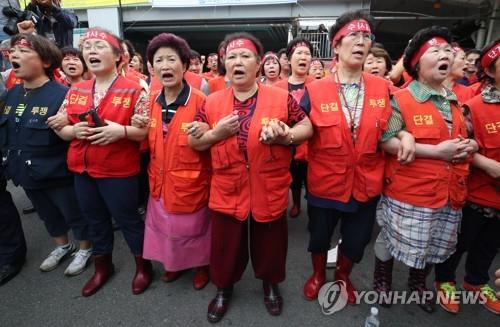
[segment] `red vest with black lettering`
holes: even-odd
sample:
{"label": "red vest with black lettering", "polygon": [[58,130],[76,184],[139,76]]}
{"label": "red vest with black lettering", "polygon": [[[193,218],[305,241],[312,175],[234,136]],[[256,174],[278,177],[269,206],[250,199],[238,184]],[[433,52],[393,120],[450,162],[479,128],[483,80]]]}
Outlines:
{"label": "red vest with black lettering", "polygon": [[[263,222],[276,220],[283,216],[288,204],[288,191],[291,181],[289,170],[291,159],[291,152],[289,146],[263,144],[259,140],[262,125],[273,119],[287,122],[288,118],[287,92],[268,86],[259,84],[258,96],[256,105],[248,132],[247,149],[248,162],[239,148],[236,135],[230,137],[215,144],[211,148],[211,153],[213,172],[210,193],[209,207],[213,210],[232,216],[239,220],[243,221],[247,219],[250,213],[256,221]],[[213,126],[222,118],[232,113],[234,108],[234,96],[232,87],[207,96],[206,109],[206,115],[209,125]]]}
{"label": "red vest with black lettering", "polygon": [[[298,161],[307,161],[308,155],[308,143],[307,141],[297,146],[295,150],[294,159]],[[281,80],[273,85],[274,86],[285,90],[288,91],[288,79],[283,79],[285,80]],[[312,82],[316,80],[317,79],[311,78],[313,77],[308,76],[304,84],[307,85]],[[298,104],[300,104],[300,101],[304,93],[302,93],[301,95],[300,93],[300,98],[294,97]],[[293,93],[290,94],[294,95]]]}
{"label": "red vest with black lettering", "polygon": [[[487,103],[483,102],[481,95],[477,95],[465,105],[470,108],[475,138],[479,145],[479,153],[500,163],[500,103]],[[473,167],[469,180],[468,187],[468,200],[474,203],[493,208],[500,209],[500,182],[488,175],[482,170]]]}
{"label": "red vest with black lettering", "polygon": [[208,85],[210,94],[214,93],[217,91],[222,90],[227,88],[224,76],[218,76],[208,81]]}
{"label": "red vest with black lettering", "polygon": [[[418,158],[408,165],[400,165],[395,155],[388,155],[386,166],[384,191],[385,195],[402,202],[417,206],[436,209],[441,208],[449,203],[455,209],[461,208],[466,198],[467,192],[467,177],[469,173],[469,163],[454,164],[442,160]],[[458,106],[452,103],[452,128],[451,135],[442,115],[430,100],[423,103],[417,102],[408,89],[403,89],[393,94],[398,104],[407,130],[413,135],[416,143],[436,145],[444,141],[456,138],[460,136],[467,137],[467,133],[462,113]]]}
{"label": "red vest with black lettering", "polygon": [[315,196],[336,201],[348,202],[351,197],[361,202],[365,202],[381,193],[384,170],[384,154],[379,148],[378,144],[392,111],[390,104],[388,84],[380,78],[363,72],[364,94],[364,101],[355,143],[353,143],[351,131],[343,112],[340,100],[337,91],[337,85],[332,76],[318,80],[306,86],[310,98],[311,108],[309,117],[314,128],[314,135],[309,141],[308,191]]}
{"label": "red vest with black lettering", "polygon": [[[67,157],[68,168],[75,173],[81,173],[86,172],[91,176],[95,178],[118,177],[127,177],[135,175],[139,172],[139,142],[123,138],[115,142],[104,146],[92,144],[88,141],[75,139],[71,142]],[[134,112],[135,105],[143,88],[136,83],[122,76],[118,76],[97,108],[97,113],[102,120],[109,120],[122,125],[130,125],[130,120]],[[92,90],[94,83],[93,79],[76,84],[70,88],[66,96],[68,101],[67,112],[69,121],[73,124],[79,122],[78,115],[87,111],[93,107]]]}
{"label": "red vest with black lettering", "polygon": [[187,124],[192,123],[197,112],[204,102],[205,96],[201,91],[191,88],[190,94],[187,105],[180,106],[167,127],[167,134],[164,136],[162,118],[162,107],[156,100],[161,93],[157,92],[150,97],[151,109],[151,120],[148,137],[151,154],[151,159],[148,169],[150,193],[154,199],[159,199],[162,195],[165,208],[169,213],[183,214],[192,213],[207,205],[208,201],[210,181],[210,156],[209,151],[199,152],[190,148],[188,144]]}

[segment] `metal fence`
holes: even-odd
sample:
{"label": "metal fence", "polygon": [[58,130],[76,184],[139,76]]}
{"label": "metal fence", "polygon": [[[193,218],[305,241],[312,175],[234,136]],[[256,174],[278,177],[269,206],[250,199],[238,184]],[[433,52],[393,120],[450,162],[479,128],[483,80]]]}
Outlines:
{"label": "metal fence", "polygon": [[298,35],[307,39],[311,42],[313,49],[313,54],[312,54],[314,58],[325,59],[332,59],[332,53],[331,44],[328,37],[328,33],[321,33],[299,32]]}

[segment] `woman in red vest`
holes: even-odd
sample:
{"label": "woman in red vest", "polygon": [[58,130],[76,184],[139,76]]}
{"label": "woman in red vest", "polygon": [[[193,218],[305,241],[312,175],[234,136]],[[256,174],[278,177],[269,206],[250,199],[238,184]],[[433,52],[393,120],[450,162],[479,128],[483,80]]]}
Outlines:
{"label": "woman in red vest", "polygon": [[82,295],[86,297],[94,294],[114,274],[114,267],[112,262],[113,236],[111,217],[117,222],[135,259],[136,265],[136,272],[132,282],[132,290],[134,294],[142,293],[151,284],[152,274],[151,261],[143,259],[144,224],[137,210],[138,200],[139,144],[147,136],[147,128],[138,128],[130,125],[131,117],[135,114],[148,115],[149,106],[148,95],[140,85],[118,74],[117,68],[120,64],[121,54],[123,50],[118,38],[105,30],[98,28],[91,28],[84,36],[82,46],[84,59],[89,70],[96,78],[72,86],[67,94],[60,111],[67,114],[70,125],[63,127],[57,134],[71,142],[67,160],[68,168],[75,173],[75,188],[83,216],[88,221],[90,238],[94,247],[94,255],[95,273],[83,288]]}
{"label": "woman in red vest", "polygon": [[464,77],[465,59],[465,52],[457,45],[453,46],[454,57],[453,64],[451,68],[450,72],[448,76],[443,83],[443,84],[447,89],[452,91],[457,97],[458,101],[462,104],[464,103],[473,97],[475,92],[472,88],[471,88],[456,82]]}
{"label": "woman in red vest", "polygon": [[[454,57],[449,32],[446,28],[436,26],[421,30],[415,34],[405,51],[404,66],[413,79],[407,88],[394,92],[391,104],[394,112],[389,123],[388,129],[383,136],[383,149],[392,155],[388,156],[386,163],[383,194],[377,210],[377,221],[382,228],[375,245],[376,261],[374,279],[374,289],[381,294],[389,294],[391,285],[393,258],[410,267],[408,285],[410,290],[417,293],[420,298],[419,305],[425,312],[434,312],[434,301],[426,287],[425,280],[433,265],[444,261],[455,251],[458,228],[461,218],[461,208],[465,200],[467,191],[467,177],[469,173],[467,159],[477,148],[477,143],[469,138],[456,96],[441,85],[450,72]],[[416,159],[408,164],[401,164],[396,155],[399,141],[395,136],[402,131],[407,131],[414,137],[416,144]],[[390,300],[382,305],[389,306]]]}
{"label": "woman in red vest", "polygon": [[337,224],[342,223],[340,232],[342,241],[339,247],[335,280],[342,281],[346,287],[348,304],[355,304],[355,289],[349,277],[354,264],[361,261],[366,246],[370,240],[375,219],[375,209],[381,192],[384,168],[384,156],[379,146],[380,137],[385,129],[391,113],[388,83],[379,77],[363,72],[363,63],[372,44],[372,17],[362,11],[347,12],[339,17],[330,32],[330,37],[335,54],[336,68],[332,75],[308,84],[300,106],[308,113],[315,130],[314,136],[309,140],[308,173],[307,177],[308,189],[307,197],[309,221],[308,228],[310,235],[308,250],[312,256],[313,274],[306,282],[303,290],[305,298],[309,300],[316,299],[321,286],[325,283],[325,271],[327,259],[327,252],[331,246],[331,239]]}
{"label": "woman in red vest", "polygon": [[[297,37],[287,44],[286,52],[291,68],[291,73],[289,77],[278,82],[274,86],[287,90],[294,98],[299,103],[305,91],[305,86],[309,83],[315,80],[314,77],[308,76],[310,66],[312,59],[312,46],[309,40],[302,37]],[[294,218],[298,216],[300,212],[301,202],[301,195],[302,185],[307,183],[307,142],[294,148],[293,149],[293,159],[290,168],[292,179],[291,189],[293,205],[290,211],[290,217]]]}
{"label": "woman in red vest", "polygon": [[226,72],[224,63],[225,59],[225,47],[226,45],[223,40],[218,47],[218,51],[219,55],[215,57],[215,60],[218,60],[218,67],[217,65],[218,74],[214,76],[208,80],[208,85],[209,93],[213,93],[217,91],[222,90],[230,86],[230,80],[228,76],[226,76]]}
{"label": "woman in red vest", "polygon": [[468,185],[468,193],[467,202],[463,209],[463,215],[455,253],[450,256],[446,261],[435,266],[436,288],[441,296],[440,304],[447,312],[459,313],[459,301],[454,301],[456,289],[455,272],[464,252],[468,252],[465,267],[466,272],[462,288],[480,294],[485,301],[484,306],[493,313],[500,314],[500,301],[492,288],[488,285],[489,277],[489,270],[500,246],[500,141],[500,38],[483,49],[480,59],[480,63],[486,77],[486,86],[481,93],[466,103],[465,109],[470,111],[475,140],[479,143],[479,151],[474,155],[471,174]]}
{"label": "woman in red vest", "polygon": [[324,65],[322,61],[318,59],[313,59],[315,60],[312,60],[309,71],[309,75],[314,78],[316,79],[320,79],[326,76],[325,75]]}
{"label": "woman in red vest", "polygon": [[[232,87],[210,95],[204,107],[198,114],[196,120],[208,124],[211,128],[201,138],[189,137],[190,144],[196,149],[202,151],[210,148],[213,171],[211,183],[209,206],[213,211],[210,269],[211,280],[218,288],[216,296],[209,305],[207,318],[211,322],[218,322],[226,312],[232,293],[233,285],[240,280],[249,259],[248,246],[256,278],[263,279],[264,302],[270,315],[280,315],[283,303],[278,286],[285,278],[285,268],[287,248],[287,222],[285,214],[288,201],[288,188],[291,180],[289,170],[291,155],[289,146],[299,143],[311,136],[312,130],[309,120],[301,110],[295,100],[285,91],[258,83],[257,77],[263,52],[261,43],[254,37],[246,33],[237,33],[226,36],[227,47],[225,64]],[[194,129],[201,123],[194,123]]]}
{"label": "woman in red vest", "polygon": [[[150,196],[145,224],[144,257],[162,262],[166,271],[161,280],[168,282],[176,280],[185,269],[198,268],[193,280],[194,289],[200,290],[209,282],[208,269],[210,250],[210,230],[208,204],[210,173],[210,157],[208,151],[198,152],[188,147],[188,127],[205,101],[204,94],[187,83],[183,76],[189,64],[190,48],[185,40],[173,34],[163,33],[150,40],[147,50],[147,57],[155,72],[155,76],[164,87],[150,96],[151,110],[151,122],[149,132],[149,143],[151,154],[149,173]],[[134,115],[133,121],[138,120],[139,126],[147,125],[148,119],[140,115]],[[200,129],[196,135],[202,136]]]}
{"label": "woman in red vest", "polygon": [[280,76],[281,68],[278,57],[272,52],[268,52],[264,57],[262,61],[261,66],[260,73],[262,77],[261,82],[267,85],[273,85],[280,80]]}
{"label": "woman in red vest", "polygon": [[66,47],[61,50],[63,58],[61,64],[61,68],[66,78],[61,83],[69,87],[72,85],[83,81],[83,77],[87,69],[81,51],[77,49],[70,47]]}

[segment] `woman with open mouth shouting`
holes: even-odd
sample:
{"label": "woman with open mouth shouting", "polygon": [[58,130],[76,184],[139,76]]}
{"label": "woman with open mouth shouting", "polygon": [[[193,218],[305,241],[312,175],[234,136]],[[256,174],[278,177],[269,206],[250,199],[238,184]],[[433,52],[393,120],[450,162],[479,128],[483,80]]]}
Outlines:
{"label": "woman with open mouth shouting", "polygon": [[[208,151],[198,152],[188,147],[188,132],[199,137],[203,134],[205,124],[196,123],[190,124],[205,101],[205,95],[190,85],[183,77],[189,65],[190,49],[185,40],[173,34],[163,33],[150,40],[147,50],[147,57],[154,70],[154,74],[163,87],[151,95],[151,122],[149,132],[149,145],[151,153],[151,159],[148,171],[149,177],[150,196],[147,209],[144,249],[144,257],[162,262],[166,271],[161,280],[167,282],[175,281],[186,269],[197,268],[193,280],[193,287],[197,290],[204,288],[209,281],[208,267],[210,254],[210,227],[208,201],[210,182],[210,155]],[[134,115],[132,122],[147,127],[148,119],[140,115]]]}
{"label": "woman with open mouth shouting", "polygon": [[[309,40],[302,37],[298,37],[289,42],[286,49],[286,54],[290,63],[291,73],[289,77],[275,84],[275,86],[287,90],[299,104],[305,90],[305,86],[316,79],[308,75],[312,58],[312,46]],[[304,143],[292,149],[293,153],[293,157],[290,168],[292,179],[291,190],[293,203],[289,213],[290,217],[295,218],[299,216],[301,205],[301,192],[303,184],[307,184],[307,152],[308,144]]]}
{"label": "woman with open mouth shouting", "polygon": [[463,216],[455,252],[446,261],[435,266],[436,289],[441,296],[440,306],[450,313],[458,313],[460,309],[460,302],[456,300],[456,270],[464,253],[468,251],[465,267],[465,274],[461,289],[471,292],[479,293],[484,302],[484,307],[495,314],[500,314],[500,298],[488,284],[489,280],[489,270],[497,254],[500,243],[500,194],[499,190],[500,166],[500,137],[499,133],[500,109],[500,38],[483,48],[479,59],[485,86],[479,95],[474,97],[464,105],[464,111],[469,110],[475,139],[479,145],[479,151],[475,153],[471,163],[472,169],[468,184],[468,191],[467,202],[463,209]]}
{"label": "woman with open mouth shouting", "polygon": [[80,50],[70,47],[66,47],[61,50],[63,58],[61,64],[61,68],[65,76],[65,80],[62,83],[69,86],[83,81],[83,77],[87,70],[87,68],[81,52]]}
{"label": "woman with open mouth shouting", "polygon": [[252,35],[244,33],[226,35],[225,67],[232,86],[224,90],[210,95],[204,107],[197,115],[197,120],[206,123],[211,129],[205,132],[200,139],[190,135],[189,142],[199,152],[210,148],[213,172],[211,183],[209,206],[213,212],[211,220],[212,236],[210,268],[211,281],[218,287],[216,296],[209,305],[207,317],[210,322],[218,322],[226,312],[233,290],[233,285],[240,280],[249,259],[248,247],[256,278],[263,280],[265,306],[271,315],[281,315],[283,301],[277,285],[284,281],[287,246],[287,227],[286,212],[288,200],[288,189],[291,180],[289,170],[291,157],[290,146],[302,142],[311,136],[312,130],[309,120],[299,108],[297,103],[286,91],[258,83],[257,77],[263,52],[261,43]]}
{"label": "woman with open mouth shouting", "polygon": [[274,85],[280,80],[280,76],[281,68],[278,57],[272,52],[268,52],[264,57],[261,64],[261,68],[260,72],[262,76],[261,82],[267,85]]}
{"label": "woman with open mouth shouting", "polygon": [[5,148],[7,157],[6,172],[15,185],[21,185],[43,221],[48,232],[57,246],[40,265],[40,270],[46,272],[54,270],[64,260],[77,250],[74,244],[68,241],[68,232],[71,227],[75,238],[80,242],[80,251],[76,252],[73,260],[64,273],[69,276],[77,275],[85,269],[91,254],[89,239],[88,226],[79,209],[72,176],[66,165],[66,155],[68,151],[68,143],[60,139],[47,125],[48,118],[55,116],[65,97],[68,88],[53,80],[54,69],[60,65],[61,57],[59,49],[47,39],[41,36],[20,34],[13,37],[10,58],[14,72],[18,78],[23,79],[23,84],[14,86],[6,95],[5,107],[0,118],[0,137],[0,147]]}
{"label": "woman with open mouth shouting", "polygon": [[[390,154],[387,159],[385,173],[383,195],[377,209],[377,220],[382,229],[375,244],[376,261],[374,279],[374,289],[381,294],[390,292],[392,275],[393,257],[409,267],[408,288],[420,296],[419,306],[425,311],[429,313],[434,311],[434,299],[427,297],[426,278],[434,264],[444,262],[455,250],[458,229],[467,192],[467,177],[469,173],[469,158],[478,148],[477,143],[469,138],[462,113],[455,95],[443,86],[443,82],[447,77],[453,64],[454,56],[449,32],[446,28],[435,26],[417,31],[405,51],[403,66],[413,79],[407,88],[394,92],[391,104],[394,111],[387,130],[382,137],[384,150]],[[410,163],[398,159],[398,140],[395,136],[402,131],[410,132],[415,141],[415,159]]]}
{"label": "woman with open mouth shouting", "polygon": [[94,249],[95,273],[83,288],[82,295],[86,297],[91,296],[101,288],[115,271],[112,261],[113,241],[113,233],[111,217],[117,222],[131,251],[135,258],[136,272],[132,282],[132,290],[135,295],[146,290],[152,279],[152,266],[150,261],[143,259],[144,224],[137,210],[138,194],[137,175],[139,171],[139,143],[146,137],[148,128],[131,126],[131,117],[135,114],[148,115],[149,106],[148,95],[140,85],[118,74],[117,68],[120,64],[122,48],[118,38],[105,30],[98,28],[91,28],[83,37],[82,50],[84,59],[90,72],[94,74],[95,78],[72,86],[60,110],[61,113],[66,113],[70,124],[56,132],[63,138],[71,141],[67,162],[69,169],[75,173],[75,187],[78,199],[83,215],[89,224],[90,236]]}
{"label": "woman with open mouth shouting", "polygon": [[327,253],[331,246],[331,239],[337,224],[341,223],[340,232],[342,241],[339,246],[335,279],[344,283],[347,291],[347,303],[356,304],[355,288],[349,277],[355,263],[361,262],[366,246],[370,240],[375,219],[376,206],[381,192],[384,169],[384,156],[379,146],[380,137],[386,126],[391,113],[388,82],[381,78],[362,71],[364,62],[371,46],[373,37],[372,31],[373,25],[371,16],[361,11],[344,13],[331,28],[330,37],[335,54],[336,68],[332,75],[308,84],[300,105],[308,113],[315,130],[314,136],[309,140],[308,175],[308,192],[307,197],[309,221],[308,228],[310,235],[308,250],[311,254],[313,273],[305,283],[303,291],[306,299],[313,300],[317,298],[319,290],[325,282],[325,271],[327,259]]}

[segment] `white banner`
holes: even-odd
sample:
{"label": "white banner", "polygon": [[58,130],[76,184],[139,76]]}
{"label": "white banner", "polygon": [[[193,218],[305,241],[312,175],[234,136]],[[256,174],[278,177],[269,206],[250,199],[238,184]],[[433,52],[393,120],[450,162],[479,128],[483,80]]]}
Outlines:
{"label": "white banner", "polygon": [[152,0],[152,7],[199,7],[222,6],[249,5],[269,5],[278,4],[297,3],[297,0]]}

